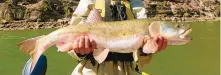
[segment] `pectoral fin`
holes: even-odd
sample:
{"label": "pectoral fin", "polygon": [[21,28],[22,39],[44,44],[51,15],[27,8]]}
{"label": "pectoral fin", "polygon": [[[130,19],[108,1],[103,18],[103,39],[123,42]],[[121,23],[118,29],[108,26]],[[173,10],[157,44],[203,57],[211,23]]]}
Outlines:
{"label": "pectoral fin", "polygon": [[158,47],[158,45],[155,40],[151,39],[147,40],[147,41],[145,45],[144,44],[143,51],[145,53],[155,53],[157,51]]}
{"label": "pectoral fin", "polygon": [[96,50],[94,50],[93,55],[95,59],[98,63],[102,63],[106,58],[109,52],[109,49],[103,49],[105,50],[98,49]]}
{"label": "pectoral fin", "polygon": [[80,59],[74,51],[75,50],[72,50],[67,53],[75,59],[80,60]]}
{"label": "pectoral fin", "polygon": [[57,49],[58,47],[58,52],[67,52],[71,50],[72,50],[73,43],[59,43],[57,44],[56,45]]}

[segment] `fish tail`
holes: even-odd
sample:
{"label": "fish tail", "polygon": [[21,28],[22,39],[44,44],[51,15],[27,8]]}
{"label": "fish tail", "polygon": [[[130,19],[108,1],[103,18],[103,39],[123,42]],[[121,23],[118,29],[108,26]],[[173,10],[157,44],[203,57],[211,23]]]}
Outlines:
{"label": "fish tail", "polygon": [[36,44],[37,40],[45,36],[45,35],[41,36],[40,36],[33,38],[25,40],[17,44],[17,46],[19,46],[21,51],[30,55],[32,55],[34,51]]}
{"label": "fish tail", "polygon": [[32,60],[31,69],[30,71],[32,71],[34,68],[42,52],[36,52],[35,48],[36,50],[36,46],[37,40],[39,40],[41,38],[45,36],[45,35],[41,36],[40,36],[33,38],[25,40],[17,44],[17,46],[19,46],[21,51],[30,55],[31,55]]}

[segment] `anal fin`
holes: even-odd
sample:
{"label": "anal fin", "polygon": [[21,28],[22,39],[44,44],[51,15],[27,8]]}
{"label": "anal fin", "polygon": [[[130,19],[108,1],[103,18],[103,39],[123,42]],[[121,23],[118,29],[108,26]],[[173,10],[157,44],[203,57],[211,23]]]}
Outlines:
{"label": "anal fin", "polygon": [[72,50],[73,43],[69,42],[70,43],[63,43],[65,44],[61,43],[57,43],[56,46],[58,48],[58,52],[67,52]]}

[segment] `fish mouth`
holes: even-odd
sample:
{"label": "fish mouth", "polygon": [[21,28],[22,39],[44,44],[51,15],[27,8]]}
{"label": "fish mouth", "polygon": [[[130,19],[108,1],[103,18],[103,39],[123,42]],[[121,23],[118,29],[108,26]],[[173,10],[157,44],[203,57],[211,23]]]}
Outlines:
{"label": "fish mouth", "polygon": [[186,29],[183,33],[181,33],[179,37],[184,40],[192,40],[192,37],[187,35],[190,34],[192,32],[192,28],[190,28]]}
{"label": "fish mouth", "polygon": [[174,38],[174,39],[168,41],[168,44],[173,45],[182,45],[187,43],[191,41],[192,39],[193,38],[187,35],[189,34],[193,31],[191,30],[193,29],[189,28],[187,29],[182,33],[180,34],[178,38]]}

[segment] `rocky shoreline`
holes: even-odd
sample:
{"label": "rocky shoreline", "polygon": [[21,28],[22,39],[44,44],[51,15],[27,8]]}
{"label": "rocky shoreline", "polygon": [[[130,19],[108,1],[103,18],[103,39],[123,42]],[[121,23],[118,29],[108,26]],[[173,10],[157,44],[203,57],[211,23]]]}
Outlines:
{"label": "rocky shoreline", "polygon": [[15,30],[21,30],[36,29],[41,29],[56,28],[60,28],[70,25],[66,22],[37,22],[39,23],[35,22],[9,22],[11,23],[4,24],[0,24],[0,31]]}
{"label": "rocky shoreline", "polygon": [[[12,0],[12,2],[1,2],[0,0],[0,31],[7,30],[15,30],[36,29],[58,28],[60,28],[66,26],[68,26],[73,12],[76,8],[79,2],[79,0],[68,0],[70,1],[64,0],[19,0]],[[178,22],[182,21],[186,22],[201,21],[220,21],[220,1],[218,0],[143,0],[144,7],[146,10],[146,12],[148,19],[162,20],[167,21],[173,21]]]}

